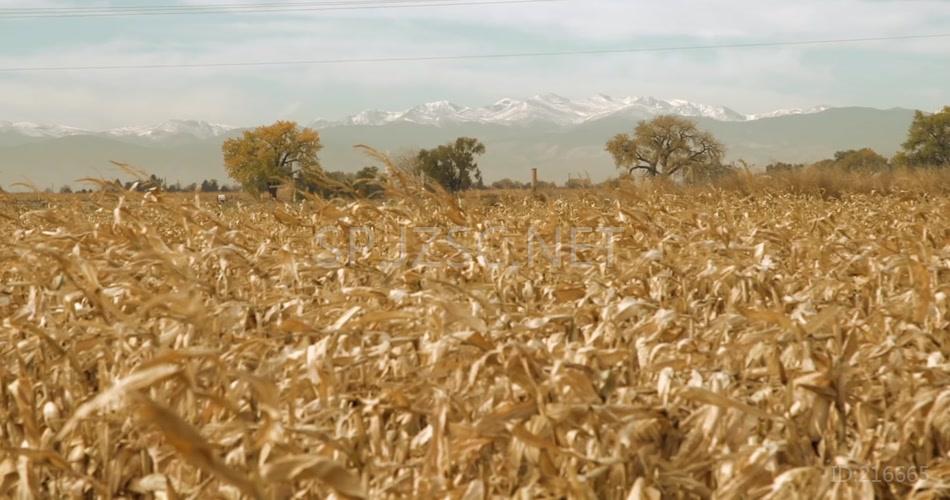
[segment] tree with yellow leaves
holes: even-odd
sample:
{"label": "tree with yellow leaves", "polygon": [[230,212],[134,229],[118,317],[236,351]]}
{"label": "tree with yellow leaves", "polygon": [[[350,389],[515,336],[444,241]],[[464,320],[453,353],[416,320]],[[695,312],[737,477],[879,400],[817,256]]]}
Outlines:
{"label": "tree with yellow leaves", "polygon": [[229,176],[238,182],[247,190],[253,192],[269,191],[274,194],[277,185],[291,181],[295,184],[303,184],[321,170],[317,154],[322,149],[319,134],[310,128],[300,128],[295,122],[279,121],[271,125],[245,131],[241,137],[227,140],[222,146],[225,167]]}

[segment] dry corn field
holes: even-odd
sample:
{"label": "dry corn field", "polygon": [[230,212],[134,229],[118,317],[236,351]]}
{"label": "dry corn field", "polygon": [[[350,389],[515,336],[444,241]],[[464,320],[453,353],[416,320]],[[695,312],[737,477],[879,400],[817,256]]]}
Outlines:
{"label": "dry corn field", "polygon": [[[538,197],[513,193],[453,198],[399,177],[392,181],[386,201],[216,202],[160,193],[102,192],[90,196],[0,197],[0,497],[33,498],[609,498],[948,498],[950,489],[950,196],[921,193],[853,193],[831,198],[783,193],[744,195],[732,191],[619,188]],[[446,238],[452,227],[470,228],[476,237]],[[408,261],[393,258],[404,239]],[[426,227],[442,228],[438,235],[413,230]]]}

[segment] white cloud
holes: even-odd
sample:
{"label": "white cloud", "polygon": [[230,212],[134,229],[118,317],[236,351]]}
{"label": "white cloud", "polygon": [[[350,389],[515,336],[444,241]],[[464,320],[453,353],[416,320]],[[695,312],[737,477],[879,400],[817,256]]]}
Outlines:
{"label": "white cloud", "polygon": [[[874,1],[860,0],[802,1],[790,2],[782,0],[718,0],[714,2],[690,0],[641,1],[621,0],[602,0],[598,1],[567,1],[540,6],[531,4],[498,8],[469,7],[461,8],[420,10],[414,14],[420,18],[436,20],[458,20],[462,11],[465,18],[494,25],[593,40],[627,39],[648,36],[735,37],[772,39],[789,35],[849,36],[918,29],[925,25],[944,29],[950,16],[950,7],[946,1]],[[396,13],[382,13],[395,18]]]}
{"label": "white cloud", "polygon": [[[854,61],[865,57],[871,66],[911,64],[915,57],[930,68],[950,56],[950,45],[943,39],[822,47],[809,47],[436,62],[207,69],[0,73],[0,119],[51,121],[94,127],[151,123],[171,118],[200,118],[240,125],[287,117],[308,120],[318,116],[333,118],[368,107],[397,109],[424,100],[447,99],[477,106],[501,97],[556,92],[578,97],[597,93],[654,95],[730,106],[742,112],[759,112],[781,107],[832,104],[896,105],[934,107],[946,99],[947,68],[919,75],[899,93],[868,80]],[[119,19],[104,23],[114,34],[74,39],[64,36],[45,50],[0,46],[0,67],[187,63],[433,55],[587,48],[661,46],[931,33],[949,24],[950,3],[846,0],[796,2],[727,0],[718,2],[580,0],[547,4],[364,11],[272,16],[236,16],[204,20],[196,26],[178,22],[185,18]],[[35,2],[0,1],[0,6],[37,6]],[[828,56],[830,52],[851,57],[836,61]]]}

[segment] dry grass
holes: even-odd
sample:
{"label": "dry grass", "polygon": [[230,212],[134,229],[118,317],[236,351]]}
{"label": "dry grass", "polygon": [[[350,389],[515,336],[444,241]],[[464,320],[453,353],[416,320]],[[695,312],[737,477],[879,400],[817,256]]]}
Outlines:
{"label": "dry grass", "polygon": [[[950,196],[846,192],[834,197],[729,190],[630,189],[573,192],[554,199],[507,192],[490,204],[424,191],[410,179],[396,178],[387,203],[311,201],[304,205],[195,203],[194,198],[120,193],[48,198],[44,207],[0,199],[0,423],[0,497],[289,498],[293,497],[610,498],[947,498],[950,488]],[[497,268],[484,263],[425,269],[385,262],[383,256],[407,225],[447,227],[505,224],[487,237]],[[553,268],[545,258],[525,267],[525,236],[532,224],[549,243],[557,228],[620,226],[612,264],[599,251],[585,253],[597,266]],[[332,267],[313,234],[316,227],[373,226],[380,251],[366,251],[344,268]],[[460,263],[456,246],[433,244],[431,254]],[[417,238],[408,239],[412,253],[426,248]]]}
{"label": "dry grass", "polygon": [[926,194],[942,196],[950,196],[950,168],[916,169],[896,168],[892,170],[880,172],[848,172],[837,169],[812,166],[798,171],[777,172],[766,175],[758,175],[743,171],[735,176],[728,177],[717,183],[720,188],[747,194],[779,194],[784,193],[807,196],[816,196],[826,198],[838,198],[853,194]]}

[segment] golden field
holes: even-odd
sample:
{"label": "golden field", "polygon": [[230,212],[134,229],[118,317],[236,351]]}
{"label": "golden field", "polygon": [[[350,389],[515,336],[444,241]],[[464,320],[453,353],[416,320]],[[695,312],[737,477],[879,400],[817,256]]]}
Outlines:
{"label": "golden field", "polygon": [[[110,191],[83,196],[0,194],[0,496],[27,498],[307,498],[312,497],[419,498],[948,498],[950,485],[950,194],[942,176],[890,180],[874,177],[851,186],[838,179],[743,179],[713,189],[622,183],[597,190],[471,194],[457,200],[396,175],[384,201],[311,199],[298,205],[233,198],[221,206],[211,198]],[[454,242],[447,238],[452,227],[470,230]]]}

